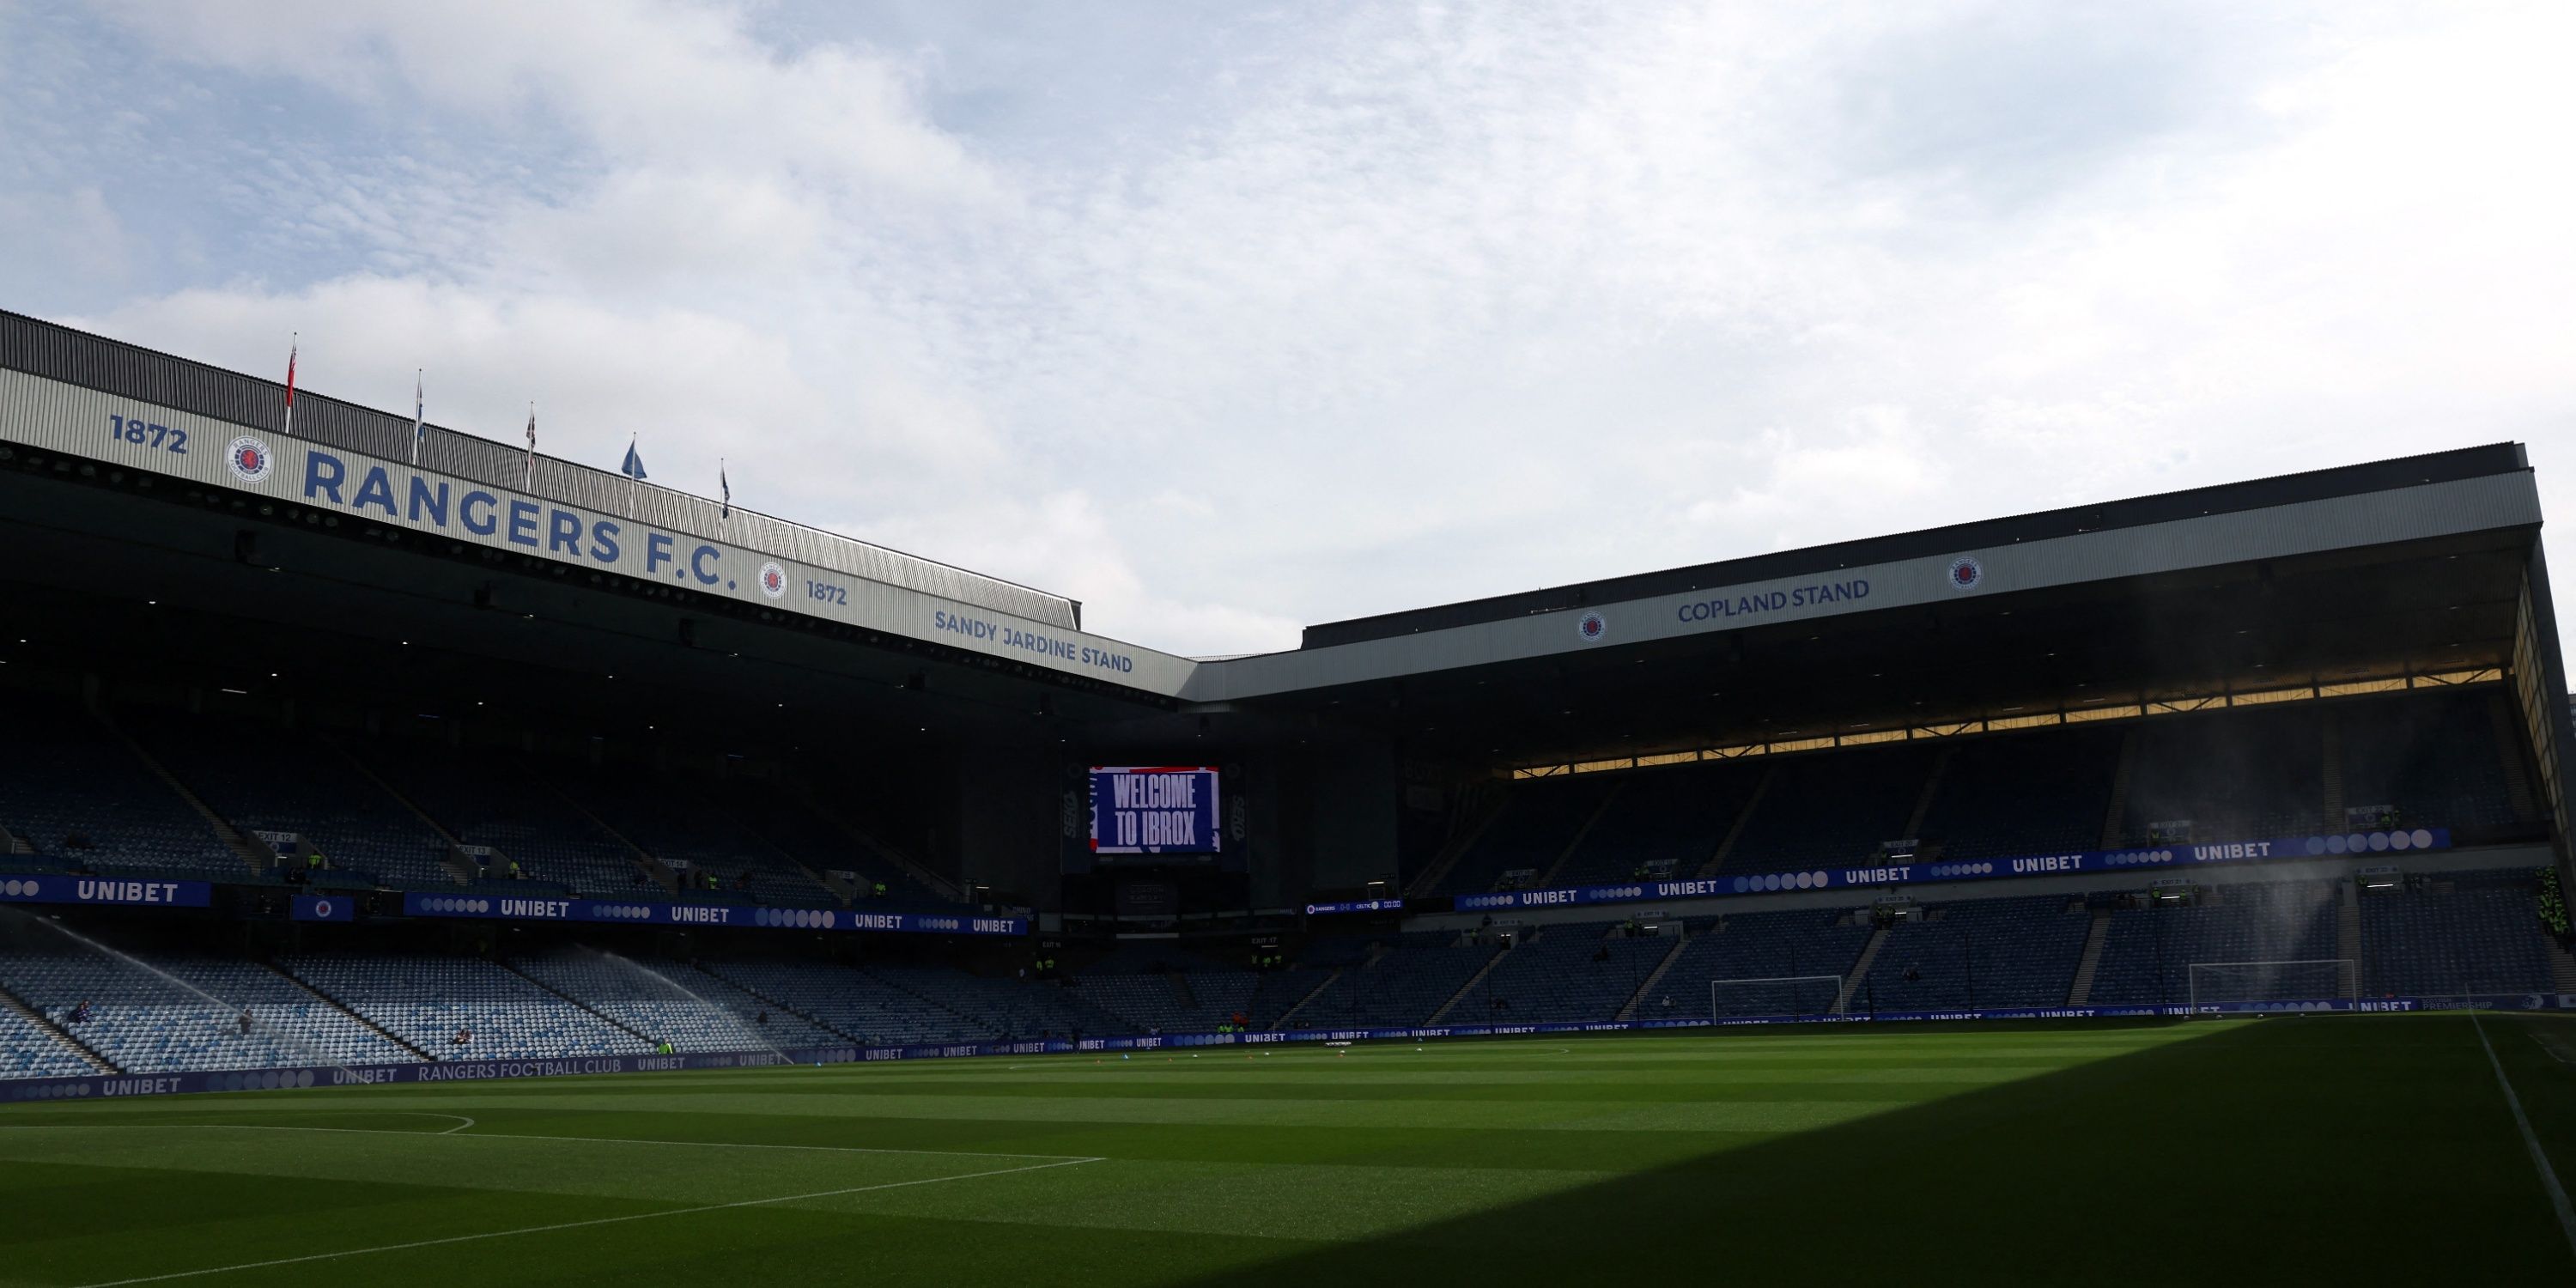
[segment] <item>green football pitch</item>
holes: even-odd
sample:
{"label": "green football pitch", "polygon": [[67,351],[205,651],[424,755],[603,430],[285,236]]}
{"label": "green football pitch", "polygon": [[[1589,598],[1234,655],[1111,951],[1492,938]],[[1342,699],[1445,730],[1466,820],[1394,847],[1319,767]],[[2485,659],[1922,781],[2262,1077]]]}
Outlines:
{"label": "green football pitch", "polygon": [[1609,1276],[1745,1282],[2426,1283],[2502,1273],[2569,1283],[2576,1251],[2505,1090],[2509,1087],[2558,1177],[2576,1177],[2576,1019],[2457,1014],[2009,1027],[1856,1027],[1164,1054],[1011,1058],[23,1104],[0,1110],[0,1282],[11,1284],[1092,1284],[1587,1284]]}

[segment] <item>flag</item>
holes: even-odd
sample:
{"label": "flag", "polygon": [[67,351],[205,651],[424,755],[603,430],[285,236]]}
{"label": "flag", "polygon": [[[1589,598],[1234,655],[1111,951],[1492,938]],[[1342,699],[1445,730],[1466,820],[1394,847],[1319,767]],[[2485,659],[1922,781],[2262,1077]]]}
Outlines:
{"label": "flag", "polygon": [[292,416],[295,388],[295,375],[299,345],[296,333],[291,333],[289,364],[287,368],[285,386],[285,422],[284,433],[291,436],[292,432]]}
{"label": "flag", "polygon": [[422,373],[416,369],[415,409],[414,429],[411,446],[411,460],[413,464],[418,465],[422,443],[425,436],[424,417],[424,403],[422,391]]}
{"label": "flag", "polygon": [[536,419],[532,401],[525,432],[527,447],[525,470],[523,476],[523,490],[532,487],[533,459],[536,451],[537,437]]}
{"label": "flag", "polygon": [[726,473],[724,461],[720,457],[720,492],[721,502],[720,519],[729,519],[730,511],[730,495],[729,480]]}
{"label": "flag", "polygon": [[646,478],[647,474],[637,449],[635,439],[631,436],[629,449],[620,470],[632,480],[640,481]]}

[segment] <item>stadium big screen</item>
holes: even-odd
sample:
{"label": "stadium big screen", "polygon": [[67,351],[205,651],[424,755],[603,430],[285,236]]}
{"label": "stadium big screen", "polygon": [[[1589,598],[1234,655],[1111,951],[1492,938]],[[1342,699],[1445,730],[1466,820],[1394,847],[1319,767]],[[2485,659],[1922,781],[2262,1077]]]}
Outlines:
{"label": "stadium big screen", "polygon": [[1211,766],[1095,766],[1090,768],[1090,850],[1096,854],[1212,854],[1220,851],[1218,771]]}

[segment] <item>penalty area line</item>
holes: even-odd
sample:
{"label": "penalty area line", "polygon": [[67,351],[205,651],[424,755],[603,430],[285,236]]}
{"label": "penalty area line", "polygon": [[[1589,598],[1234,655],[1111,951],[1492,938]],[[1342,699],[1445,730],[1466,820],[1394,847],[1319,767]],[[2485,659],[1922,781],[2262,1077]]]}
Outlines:
{"label": "penalty area line", "polygon": [[876,1184],[802,1194],[696,1206],[424,1240],[98,1282],[79,1288],[110,1288],[328,1260],[530,1234],[561,1231],[666,1217],[812,1200],[937,1183],[992,1177],[1104,1161],[1094,1156],[964,1174]]}
{"label": "penalty area line", "polygon": [[2522,1104],[2510,1082],[2476,1012],[2472,1010],[2470,1017],[2482,1047],[2505,1097],[2522,1140],[2538,1173],[2572,1253],[2576,1253],[2576,1207],[2572,1207],[2569,1196],[2556,1174],[2528,1119]]}

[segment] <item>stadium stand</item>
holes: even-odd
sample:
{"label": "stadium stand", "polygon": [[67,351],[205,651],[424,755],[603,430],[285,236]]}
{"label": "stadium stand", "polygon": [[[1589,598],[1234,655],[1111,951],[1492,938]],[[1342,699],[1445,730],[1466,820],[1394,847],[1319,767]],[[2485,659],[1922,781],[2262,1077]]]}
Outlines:
{"label": "stadium stand", "polygon": [[[761,903],[795,906],[836,906],[840,901],[799,863],[741,825],[698,784],[674,782],[631,772],[568,775],[560,781],[566,795],[639,848],[692,877],[712,873],[723,891],[740,890],[739,878],[749,876],[748,894]],[[698,883],[683,880],[683,889],[704,894]]]}
{"label": "stadium stand", "polygon": [[843,1039],[786,1008],[774,1007],[732,983],[682,962],[663,960],[638,961],[593,950],[576,950],[549,956],[511,959],[510,967],[628,1031],[681,1052],[746,1050],[762,1046],[805,1047],[835,1044]]}
{"label": "stadium stand", "polygon": [[1503,952],[1470,993],[1451,1012],[1453,1018],[1507,1017],[1513,1023],[1585,1022],[1612,1019],[1675,945],[1675,940],[1656,936],[1627,936],[1614,933],[1622,923],[1583,923],[1549,926],[1536,939]]}
{"label": "stadium stand", "polygon": [[765,781],[744,779],[728,782],[723,794],[733,820],[790,860],[819,875],[835,870],[858,873],[864,895],[873,884],[882,883],[888,888],[884,902],[889,905],[949,908],[956,906],[920,884],[898,864],[881,861],[838,824],[820,815],[790,788]]}
{"label": "stadium stand", "polygon": [[2123,736],[2119,730],[2077,729],[1960,740],[1950,751],[1920,828],[1923,838],[1939,844],[1944,858],[1970,859],[2043,854],[2092,849],[2099,846]]}
{"label": "stadium stand", "polygon": [[[2308,961],[2335,959],[2337,888],[2331,883],[2287,882],[2275,884],[2246,883],[2225,887],[2217,903],[2132,905],[2114,910],[2088,1000],[2097,1005],[2181,1004],[2192,1000],[2191,964]],[[2331,973],[2296,971],[2298,991],[2335,996]]]}
{"label": "stadium stand", "polygon": [[2527,821],[2529,810],[2517,806],[2504,751],[2498,744],[2493,706],[2501,695],[2473,692],[2370,699],[2340,706],[2339,764],[2345,802],[2355,805],[2394,805],[2409,826],[2429,824],[2456,828],[2503,827]]}
{"label": "stadium stand", "polygon": [[994,1030],[855,968],[835,964],[776,961],[708,961],[703,966],[710,973],[758,997],[787,1007],[854,1041],[878,1045],[928,1044],[987,1040],[998,1035]]}
{"label": "stadium stand", "polygon": [[2556,991],[2549,963],[2549,944],[2537,915],[2533,876],[2527,869],[2457,873],[2440,880],[2413,881],[2397,890],[2363,893],[2359,901],[2365,994],[2431,996],[2450,994]]}
{"label": "stadium stand", "polygon": [[454,886],[459,879],[443,863],[449,843],[335,750],[298,731],[250,721],[226,721],[157,713],[120,717],[161,762],[210,807],[245,834],[260,831],[296,832],[316,846],[335,869],[362,874],[388,886]]}
{"label": "stadium stand", "polygon": [[33,1078],[78,1076],[95,1071],[88,1062],[33,1021],[11,1010],[0,1008],[0,1078]]}
{"label": "stadium stand", "polygon": [[1621,776],[1602,776],[1537,780],[1517,785],[1504,807],[1440,883],[1440,893],[1471,893],[1492,889],[1505,872],[1527,869],[1545,873],[1564,854],[1609,795],[1621,786]]}
{"label": "stadium stand", "polygon": [[[20,949],[0,955],[0,982],[60,1027],[84,1001],[91,1006],[90,1016],[66,1030],[123,1071],[139,1073],[306,1065],[410,1062],[419,1058],[273,970],[245,960],[137,953],[139,965],[68,946],[60,951]],[[239,1022],[245,1010],[253,1019],[246,1032]]]}
{"label": "stadium stand", "polygon": [[1551,880],[1551,884],[1571,886],[1638,879],[1659,868],[1687,877],[1707,862],[1760,783],[1761,765],[1727,763],[1637,771],[1626,781]]}
{"label": "stadium stand", "polygon": [[1770,989],[1728,989],[1721,998],[1711,987],[1712,981],[1783,978],[1824,975],[1847,976],[1872,935],[1871,926],[1847,924],[1841,911],[1807,909],[1736,914],[1704,932],[1692,935],[1640,1014],[1649,1018],[1721,1017],[1772,1013],[1786,993]]}
{"label": "stadium stand", "polygon": [[[1415,932],[1395,936],[1389,949],[1364,964],[1348,967],[1298,1013],[1301,1024],[1334,1026],[1413,1025],[1428,1023],[1501,950],[1490,942],[1463,943],[1456,932]],[[1496,1016],[1458,1017],[1461,1022],[1479,1022]]]}
{"label": "stadium stand", "polygon": [[524,876],[590,895],[633,897],[659,888],[629,850],[543,781],[550,766],[507,758],[386,745],[361,754],[371,768],[460,841],[469,845],[488,846],[521,865]]}
{"label": "stadium stand", "polygon": [[[403,955],[299,954],[282,959],[280,965],[309,986],[413,1046],[442,1059],[480,1059],[650,1052],[653,1044],[499,964],[468,957]],[[467,1042],[454,1041],[459,1032],[471,1034]]]}
{"label": "stadium stand", "polygon": [[1905,836],[1933,758],[1929,748],[1892,746],[1842,753],[1784,757],[1772,766],[1772,778],[1720,870],[1727,873],[1761,873],[1829,867],[1873,858],[1882,842]]}
{"label": "stadium stand", "polygon": [[2160,821],[2191,819],[2195,840],[2256,839],[2313,833],[2342,822],[2325,818],[2322,713],[2306,705],[2163,717],[2135,727],[2131,773],[2121,834],[2126,844],[2146,844],[2150,825]]}
{"label": "stadium stand", "polygon": [[1010,1039],[1100,1035],[1130,1032],[1133,1027],[1112,1012],[1088,1002],[1076,981],[1023,981],[1016,978],[983,976],[952,968],[911,966],[874,966],[865,969],[878,979],[989,1030],[992,1037]]}
{"label": "stadium stand", "polygon": [[0,690],[0,728],[43,731],[43,737],[0,737],[0,822],[42,854],[96,871],[242,881],[253,875],[246,861],[232,850],[113,731],[70,698]]}
{"label": "stadium stand", "polygon": [[2082,903],[2058,896],[1966,900],[1926,910],[1930,917],[1891,924],[1851,1009],[1906,1011],[2059,1006],[2066,1001],[2092,921]]}

